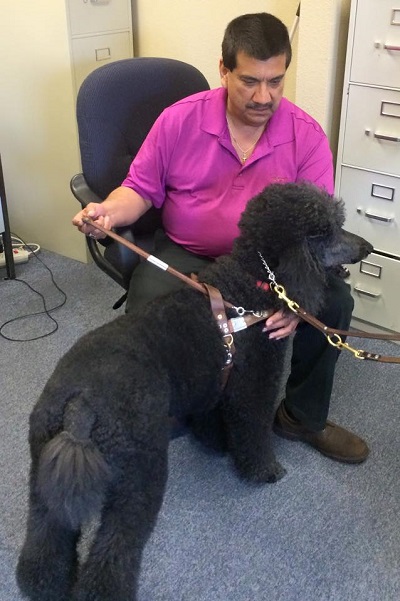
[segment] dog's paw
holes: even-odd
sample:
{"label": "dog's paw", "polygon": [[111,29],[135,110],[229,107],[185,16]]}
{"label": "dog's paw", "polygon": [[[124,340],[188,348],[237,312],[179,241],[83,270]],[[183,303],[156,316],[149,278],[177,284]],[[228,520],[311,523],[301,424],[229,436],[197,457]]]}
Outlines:
{"label": "dog's paw", "polygon": [[260,480],[269,483],[273,483],[278,481],[284,477],[286,475],[287,471],[278,461],[275,461],[271,467],[273,469],[269,469],[266,474],[264,480]]}
{"label": "dog's paw", "polygon": [[252,466],[250,469],[248,465],[244,470],[243,466],[239,467],[237,465],[240,476],[244,479],[251,482],[263,484],[264,483],[273,483],[279,481],[287,473],[286,469],[277,461],[275,460],[266,466]]}

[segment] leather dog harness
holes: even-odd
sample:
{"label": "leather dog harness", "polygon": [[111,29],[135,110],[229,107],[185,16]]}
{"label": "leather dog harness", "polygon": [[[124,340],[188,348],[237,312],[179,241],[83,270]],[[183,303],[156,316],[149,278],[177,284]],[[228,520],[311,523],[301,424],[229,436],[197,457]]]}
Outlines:
{"label": "leather dog harness", "polygon": [[[233,334],[248,327],[268,318],[272,313],[272,311],[257,312],[238,307],[223,299],[219,290],[207,284],[198,282],[196,278],[191,278],[171,267],[167,264],[114,232],[103,227],[87,217],[83,217],[83,222],[97,229],[130,249],[157,267],[168,272],[209,297],[212,312],[222,336],[226,354],[225,364],[223,370],[225,384],[233,363],[233,357],[235,350]],[[353,330],[341,330],[328,327],[315,317],[309,314],[294,301],[287,297],[285,288],[277,283],[274,274],[259,251],[260,258],[268,274],[270,284],[256,283],[262,288],[266,286],[276,293],[280,299],[284,301],[289,309],[296,314],[304,321],[316,328],[326,337],[329,344],[340,350],[346,350],[352,353],[355,358],[387,363],[395,363],[400,364],[400,357],[388,356],[353,348],[347,342],[343,342],[342,336],[390,341],[400,341],[400,333],[396,332],[389,334],[375,334]],[[227,319],[225,308],[234,309],[238,317]]]}
{"label": "leather dog harness", "polygon": [[225,310],[225,302],[219,290],[212,286],[204,283],[202,285],[208,293],[212,312],[222,336],[225,349],[225,363],[222,369],[222,387],[225,387],[229,377],[230,371],[233,365],[233,359],[235,352],[235,348],[233,334],[263,320],[273,313],[269,311],[242,313],[246,311],[240,307],[233,307],[237,312],[242,314],[234,318],[228,319]]}
{"label": "leather dog harness", "polygon": [[[88,224],[101,231],[108,236],[127,247],[157,267],[168,272],[209,297],[212,312],[222,337],[225,350],[225,361],[222,370],[222,387],[224,388],[228,380],[231,369],[233,365],[233,359],[235,352],[235,348],[233,334],[259,322],[267,319],[272,313],[272,311],[264,311],[258,312],[247,310],[242,307],[237,307],[228,301],[224,300],[219,290],[208,284],[200,283],[195,276],[189,277],[175,269],[171,267],[166,263],[125,239],[114,232],[105,228],[86,217],[83,221]],[[226,308],[234,310],[237,316],[232,318],[228,319],[226,315]]]}

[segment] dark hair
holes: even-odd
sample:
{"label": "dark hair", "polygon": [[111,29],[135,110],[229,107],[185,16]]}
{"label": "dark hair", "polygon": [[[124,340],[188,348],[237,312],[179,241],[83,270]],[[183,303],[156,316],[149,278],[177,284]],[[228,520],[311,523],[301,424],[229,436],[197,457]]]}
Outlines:
{"label": "dark hair", "polygon": [[284,54],[286,55],[286,68],[289,66],[292,54],[290,41],[287,28],[279,19],[272,15],[264,13],[246,14],[238,17],[232,20],[227,26],[222,43],[222,58],[224,66],[231,71],[237,66],[237,54],[241,51],[247,55],[258,60],[266,60],[272,57]]}

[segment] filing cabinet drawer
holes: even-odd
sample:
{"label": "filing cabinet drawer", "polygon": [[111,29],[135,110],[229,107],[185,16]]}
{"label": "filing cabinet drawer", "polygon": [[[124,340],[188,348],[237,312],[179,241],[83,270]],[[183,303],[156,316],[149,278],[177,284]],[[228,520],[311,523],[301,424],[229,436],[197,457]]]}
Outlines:
{"label": "filing cabinet drawer", "polygon": [[400,278],[400,260],[392,259],[372,253],[367,259],[356,265],[349,266],[351,276],[349,281],[355,302],[354,317],[372,323],[378,324],[382,327],[393,330],[400,330],[399,288]]}
{"label": "filing cabinet drawer", "polygon": [[86,38],[76,38],[71,41],[74,67],[76,89],[78,90],[81,84],[90,72],[106,63],[121,59],[130,58],[133,56],[131,37],[129,32],[127,32],[95,36],[91,36]]}
{"label": "filing cabinet drawer", "polygon": [[350,81],[392,87],[400,87],[400,3],[396,0],[358,0],[355,24],[354,41],[350,74]]}
{"label": "filing cabinet drawer", "polygon": [[348,167],[341,167],[340,197],[345,201],[346,211],[346,219],[345,228],[367,239],[378,250],[391,254],[400,255],[400,178],[388,176],[376,173]]}
{"label": "filing cabinet drawer", "polygon": [[381,171],[395,175],[400,174],[400,91],[380,89],[354,85],[350,85],[346,119],[346,132],[343,150],[343,162],[347,164],[373,170]]}
{"label": "filing cabinet drawer", "polygon": [[118,30],[130,28],[130,9],[129,0],[67,0],[71,32],[71,36],[93,33]]}

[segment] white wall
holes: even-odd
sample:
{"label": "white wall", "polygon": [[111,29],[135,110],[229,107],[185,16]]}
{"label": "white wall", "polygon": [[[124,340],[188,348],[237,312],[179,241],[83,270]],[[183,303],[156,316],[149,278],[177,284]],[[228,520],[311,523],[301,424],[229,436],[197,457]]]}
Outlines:
{"label": "white wall", "polygon": [[[241,14],[268,11],[280,18],[290,30],[294,21],[298,4],[298,0],[177,0],[133,0],[134,12],[135,48],[139,56],[163,56],[179,59],[193,64],[204,74],[212,88],[220,85],[218,65],[221,54],[221,44],[225,28],[229,21]],[[285,93],[288,97],[294,97],[294,90],[296,66],[295,61],[288,71]]]}
{"label": "white wall", "polygon": [[350,7],[350,0],[302,0],[301,5],[301,16],[299,21],[297,57],[296,88],[295,102],[319,121],[329,138],[334,157],[336,155],[341,107],[341,102]]}
{"label": "white wall", "polygon": [[0,144],[11,228],[16,233],[28,242],[36,242],[48,249],[80,259],[86,258],[84,237],[71,225],[71,218],[79,206],[68,189],[70,177],[79,170],[79,158],[76,134],[75,111],[70,63],[65,1],[61,0],[19,0],[0,3],[0,21],[1,25],[0,48],[1,57],[0,66]]}

